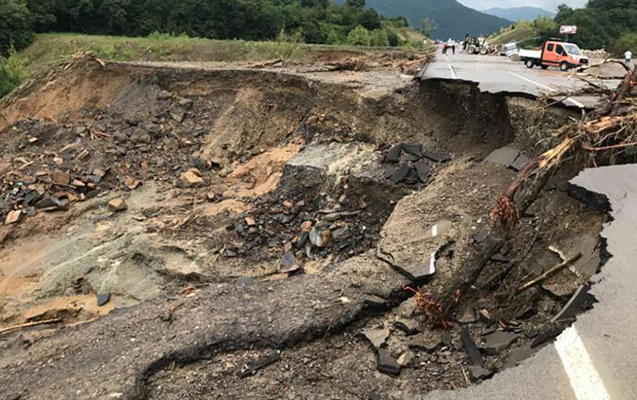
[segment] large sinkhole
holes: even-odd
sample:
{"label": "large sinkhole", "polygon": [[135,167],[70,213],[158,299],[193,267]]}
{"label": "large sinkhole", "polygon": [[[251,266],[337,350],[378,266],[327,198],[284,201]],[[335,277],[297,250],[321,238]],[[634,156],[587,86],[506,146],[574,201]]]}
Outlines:
{"label": "large sinkhole", "polygon": [[[0,268],[0,327],[54,320],[23,335],[0,337],[0,347],[12,357],[21,355],[13,346],[31,346],[34,358],[50,345],[103,336],[99,345],[71,349],[57,369],[79,377],[99,394],[136,393],[137,398],[402,398],[436,389],[456,389],[484,380],[530,356],[592,304],[587,284],[607,256],[599,236],[606,214],[567,183],[577,168],[555,175],[520,219],[510,240],[488,259],[478,278],[445,315],[443,327],[432,324],[422,300],[440,292],[471,263],[490,226],[495,199],[506,190],[521,168],[541,151],[527,121],[533,107],[523,100],[483,94],[470,84],[371,79],[373,72],[361,72],[355,83],[301,73],[220,69],[203,70],[111,64],[103,66],[78,62],[31,83],[1,105],[3,114],[0,169],[4,175],[0,213],[7,223],[3,228]],[[548,278],[519,289],[574,254],[580,257]],[[568,120],[568,111],[557,109],[546,127]],[[28,362],[19,375],[54,383],[54,377],[28,373]],[[85,358],[111,360],[104,364],[78,367]],[[55,331],[59,324],[82,323],[75,331]],[[130,363],[112,355],[136,352]],[[122,373],[131,377],[115,382]]]}

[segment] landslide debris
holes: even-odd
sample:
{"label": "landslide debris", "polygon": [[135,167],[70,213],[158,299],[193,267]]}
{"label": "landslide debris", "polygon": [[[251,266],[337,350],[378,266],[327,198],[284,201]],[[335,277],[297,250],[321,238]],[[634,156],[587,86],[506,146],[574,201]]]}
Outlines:
{"label": "landslide debris", "polygon": [[[54,321],[44,326],[0,336],[0,389],[11,398],[236,398],[321,398],[398,398],[435,389],[453,389],[480,380],[529,356],[556,331],[556,315],[575,315],[562,309],[598,269],[603,250],[598,238],[605,215],[570,196],[565,176],[557,176],[521,219],[516,236],[491,257],[473,288],[461,296],[443,331],[434,329],[429,318],[428,293],[441,289],[458,275],[488,231],[493,200],[505,190],[534,149],[516,137],[506,99],[452,84],[414,83],[393,71],[348,67],[346,62],[321,71],[211,68],[112,64],[78,60],[25,87],[0,109],[7,119],[1,135],[3,197],[0,209],[6,223],[0,230],[0,327],[14,327],[24,323]],[[510,290],[577,251],[586,254],[578,262],[518,296]],[[491,162],[514,152],[509,162]]]}

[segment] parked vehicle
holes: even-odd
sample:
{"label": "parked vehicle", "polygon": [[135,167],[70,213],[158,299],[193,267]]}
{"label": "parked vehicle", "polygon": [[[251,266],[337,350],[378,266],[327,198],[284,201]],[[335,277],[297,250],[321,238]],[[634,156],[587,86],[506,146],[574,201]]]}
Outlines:
{"label": "parked vehicle", "polygon": [[485,38],[481,38],[471,37],[468,43],[467,50],[468,54],[478,54],[485,55],[489,54],[489,46]]}
{"label": "parked vehicle", "polygon": [[532,68],[537,65],[546,70],[550,66],[558,67],[563,71],[567,71],[570,69],[588,65],[589,61],[576,44],[555,40],[549,40],[544,43],[540,50],[520,50],[519,53],[520,58],[525,64],[527,68]]}
{"label": "parked vehicle", "polygon": [[503,56],[510,57],[514,54],[518,54],[520,50],[518,48],[517,43],[513,42],[514,43],[510,43],[503,45],[500,49],[500,55]]}

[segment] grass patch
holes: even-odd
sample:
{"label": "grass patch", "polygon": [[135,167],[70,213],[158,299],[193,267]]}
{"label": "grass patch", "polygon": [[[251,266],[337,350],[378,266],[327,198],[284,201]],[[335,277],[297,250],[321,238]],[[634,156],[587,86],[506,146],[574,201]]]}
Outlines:
{"label": "grass patch", "polygon": [[21,59],[17,57],[16,53],[12,51],[8,58],[0,57],[0,98],[8,94],[22,83],[27,77],[27,73],[24,67],[24,63]]}
{"label": "grass patch", "polygon": [[22,60],[28,73],[34,73],[50,65],[61,62],[82,51],[93,51],[98,57],[113,61],[159,61],[238,62],[242,61],[255,62],[280,58],[291,61],[303,61],[312,62],[326,57],[329,52],[347,52],[353,55],[374,51],[406,51],[400,48],[365,48],[349,46],[314,45],[274,41],[270,42],[257,42],[238,40],[214,40],[155,33],[143,38],[100,36],[74,34],[52,33],[50,34],[39,34],[33,44],[19,53],[18,57]]}

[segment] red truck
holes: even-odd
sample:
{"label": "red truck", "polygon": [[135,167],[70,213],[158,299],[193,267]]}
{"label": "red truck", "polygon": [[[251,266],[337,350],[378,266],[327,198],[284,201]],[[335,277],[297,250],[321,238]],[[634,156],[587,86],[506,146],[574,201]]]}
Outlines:
{"label": "red truck", "polygon": [[563,71],[567,71],[572,68],[587,66],[589,62],[588,58],[584,56],[581,50],[576,44],[555,40],[549,40],[544,43],[540,50],[522,50],[519,52],[520,58],[525,64],[527,68],[532,68],[537,65],[546,70],[550,66],[558,67]]}

